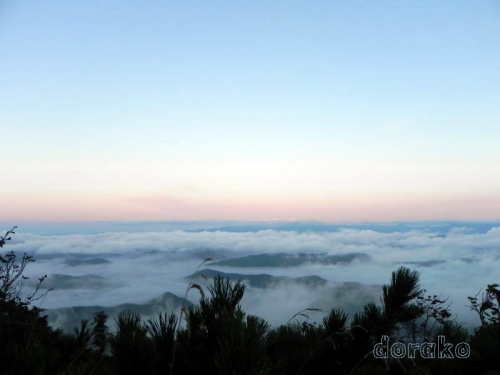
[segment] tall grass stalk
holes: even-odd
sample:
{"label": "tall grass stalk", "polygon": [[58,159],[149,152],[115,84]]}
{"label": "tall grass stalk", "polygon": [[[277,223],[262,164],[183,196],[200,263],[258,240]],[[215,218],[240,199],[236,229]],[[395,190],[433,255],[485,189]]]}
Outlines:
{"label": "tall grass stalk", "polygon": [[172,356],[172,360],[170,366],[170,375],[174,374],[173,373],[174,364],[176,352],[177,345],[177,341],[176,334],[180,326],[182,319],[182,313],[186,312],[186,308],[185,304],[187,299],[187,297],[189,290],[194,288],[199,290],[203,297],[204,296],[202,288],[197,284],[192,283],[193,279],[199,270],[202,265],[208,262],[214,260],[211,258],[207,258],[202,262],[200,263],[193,275],[192,275],[185,293],[179,319],[176,325],[174,332],[174,347]]}

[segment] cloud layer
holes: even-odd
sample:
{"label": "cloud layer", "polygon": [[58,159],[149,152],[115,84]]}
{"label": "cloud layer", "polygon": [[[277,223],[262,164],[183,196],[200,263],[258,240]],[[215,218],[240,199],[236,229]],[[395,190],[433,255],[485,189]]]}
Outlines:
{"label": "cloud layer", "polygon": [[[306,263],[296,267],[277,268],[263,267],[256,268],[216,267],[219,271],[247,274],[267,273],[276,276],[295,277],[317,275],[329,281],[329,287],[312,289],[306,286],[280,284],[264,290],[247,288],[242,304],[248,313],[260,315],[274,324],[283,323],[298,311],[308,307],[317,307],[328,310],[333,307],[344,307],[351,311],[370,301],[378,302],[378,294],[371,289],[344,291],[341,296],[331,292],[333,283],[353,281],[373,285],[388,284],[391,272],[403,264],[421,273],[421,287],[452,302],[451,310],[458,315],[458,320],[478,325],[478,319],[464,306],[468,304],[467,296],[473,296],[489,284],[498,282],[500,262],[500,226],[481,233],[470,232],[465,228],[455,227],[445,234],[427,229],[385,233],[374,230],[342,229],[335,232],[304,232],[268,230],[238,233],[215,231],[188,232],[182,231],[132,233],[126,232],[111,232],[95,234],[41,235],[18,232],[4,249],[32,253],[37,261],[27,268],[28,275],[35,279],[44,274],[55,274],[81,276],[92,274],[105,277],[107,286],[102,288],[55,289],[49,293],[43,302],[44,309],[80,305],[96,305],[111,306],[126,302],[143,303],[167,291],[183,297],[187,286],[186,276],[191,275],[207,256],[219,260],[255,254],[298,253],[322,253],[329,255],[364,253],[371,257],[368,262],[355,262],[348,264],[330,264]],[[70,265],[67,261],[97,258],[107,259],[111,263]],[[196,303],[199,296],[194,289],[187,298]]]}

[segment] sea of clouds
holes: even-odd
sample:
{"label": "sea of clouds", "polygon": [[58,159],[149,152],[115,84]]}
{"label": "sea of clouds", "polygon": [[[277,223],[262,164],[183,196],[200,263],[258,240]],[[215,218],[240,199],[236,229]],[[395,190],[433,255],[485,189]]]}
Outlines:
{"label": "sea of clouds", "polygon": [[[362,292],[355,290],[342,296],[332,295],[332,284],[344,282],[356,282],[378,286],[389,283],[391,272],[403,265],[420,272],[420,285],[432,295],[436,294],[452,303],[450,308],[460,322],[476,326],[480,323],[477,315],[469,310],[467,297],[484,290],[487,284],[500,283],[500,225],[481,232],[473,231],[465,226],[453,226],[443,233],[442,229],[425,227],[396,232],[377,231],[377,226],[371,226],[366,229],[339,228],[334,231],[298,231],[266,229],[249,232],[238,232],[196,229],[196,224],[181,230],[172,225],[164,231],[108,231],[101,233],[84,233],[52,234],[27,233],[21,226],[2,250],[33,254],[36,261],[27,267],[26,275],[35,280],[42,275],[59,274],[78,276],[93,274],[105,277],[107,283],[105,288],[54,289],[38,304],[47,309],[63,307],[91,305],[111,306],[123,303],[143,303],[167,291],[183,297],[189,281],[186,277],[194,273],[202,261],[208,257],[218,260],[265,253],[323,253],[330,255],[353,253],[366,253],[372,258],[368,261],[329,265],[310,263],[295,267],[272,267],[248,268],[213,266],[207,263],[202,266],[228,273],[255,274],[295,277],[317,275],[329,281],[327,286],[314,288],[282,283],[266,289],[247,288],[241,305],[247,313],[261,316],[274,325],[285,322],[298,311],[310,307],[328,310],[333,307],[348,306],[351,311],[371,301],[379,303],[380,289]],[[69,259],[103,258],[112,262],[106,264],[71,266],[66,263]],[[199,298],[197,290],[191,290],[187,296],[195,304]],[[324,314],[316,313],[311,318],[316,321],[321,320]],[[204,282],[205,289],[210,283]]]}

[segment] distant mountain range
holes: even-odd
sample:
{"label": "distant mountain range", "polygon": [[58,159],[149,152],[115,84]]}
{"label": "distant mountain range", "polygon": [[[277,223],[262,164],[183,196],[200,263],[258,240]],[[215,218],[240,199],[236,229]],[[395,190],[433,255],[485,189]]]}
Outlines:
{"label": "distant mountain range", "polygon": [[428,231],[446,233],[454,228],[461,227],[467,228],[473,233],[485,233],[492,228],[500,226],[500,222],[496,221],[428,221],[402,222],[396,222],[378,223],[374,222],[360,223],[333,224],[315,221],[278,222],[258,222],[252,223],[238,222],[234,222],[223,225],[208,225],[203,228],[186,230],[188,232],[200,232],[204,231],[213,232],[217,231],[224,232],[256,232],[264,230],[289,231],[294,231],[299,233],[308,232],[334,232],[345,229],[360,230],[370,230],[382,233],[407,232],[414,230]]}
{"label": "distant mountain range", "polygon": [[[250,274],[226,273],[212,269],[203,269],[192,275],[185,277],[198,283],[202,278],[207,278],[209,283],[212,284],[212,279],[219,275],[232,281],[241,280],[247,287],[262,289],[294,285],[316,291],[319,289],[323,291],[322,297],[315,301],[315,307],[328,311],[332,307],[332,303],[339,303],[347,313],[353,313],[361,308],[363,303],[367,301],[374,301],[381,293],[381,285],[371,285],[354,282],[332,282],[315,275],[297,277],[275,276],[267,274]],[[155,315],[159,311],[175,312],[178,316],[182,305],[183,299],[171,293],[167,292],[143,304],[127,303],[109,307],[97,306],[78,306],[45,310],[43,315],[47,315],[49,324],[57,328],[61,328],[68,333],[73,333],[73,329],[80,326],[81,320],[93,321],[94,314],[99,311],[104,311],[109,315],[108,323],[110,330],[114,331],[114,320],[120,312],[126,310],[140,314],[145,319]],[[52,287],[62,289],[75,289],[82,288],[89,289],[101,283],[106,283],[106,278],[95,275],[74,276],[55,274],[48,278],[46,287]],[[192,306],[192,302],[186,301],[185,306]]]}
{"label": "distant mountain range", "polygon": [[362,308],[364,303],[371,302],[378,303],[382,290],[382,285],[372,284],[364,284],[356,282],[332,282],[315,275],[293,278],[282,276],[274,276],[267,274],[259,274],[253,275],[233,273],[227,273],[211,269],[203,269],[192,275],[187,278],[198,281],[202,279],[203,275],[210,280],[219,274],[222,277],[228,278],[232,281],[240,280],[248,287],[263,289],[277,287],[282,287],[286,285],[300,286],[308,288],[311,292],[321,290],[322,292],[319,298],[313,302],[314,308],[319,308],[327,312],[334,306],[340,306],[345,312],[351,316]]}
{"label": "distant mountain range", "polygon": [[326,253],[314,254],[301,253],[297,254],[278,253],[276,254],[264,254],[252,255],[236,258],[227,259],[216,262],[210,263],[210,265],[237,267],[294,267],[302,265],[306,263],[314,263],[326,265],[339,264],[348,264],[355,261],[366,262],[371,260],[371,258],[368,254],[362,253],[352,253],[333,255],[327,255]]}
{"label": "distant mountain range", "polygon": [[[63,274],[52,274],[42,283],[41,288],[44,289],[48,289],[52,288],[57,289],[100,289],[109,286],[108,281],[105,277],[100,276],[93,274],[84,275],[80,276],[74,276]],[[34,283],[32,280],[30,284]]]}
{"label": "distant mountain range", "polygon": [[[91,323],[96,312],[105,311],[108,316],[108,326],[112,332],[114,329],[114,320],[121,311],[127,310],[131,312],[137,313],[144,317],[150,317],[156,315],[158,311],[165,312],[175,312],[178,316],[183,303],[183,299],[171,293],[167,292],[143,304],[136,304],[126,303],[111,307],[95,306],[81,306],[53,309],[46,309],[41,315],[47,315],[49,324],[57,328],[61,328],[68,333],[73,333],[73,329],[80,326],[81,320],[87,320]],[[185,306],[192,306],[192,303],[186,300]]]}
{"label": "distant mountain range", "polygon": [[102,258],[92,258],[90,259],[75,259],[67,261],[66,264],[69,266],[73,266],[92,265],[97,265],[111,263],[110,261]]}
{"label": "distant mountain range", "polygon": [[195,281],[201,279],[203,275],[209,279],[212,279],[219,275],[232,281],[241,280],[247,286],[255,288],[265,288],[270,287],[279,283],[295,283],[304,285],[311,287],[325,286],[328,282],[328,281],[318,276],[308,276],[293,278],[282,276],[274,276],[267,274],[262,274],[252,275],[232,273],[226,273],[211,269],[204,269],[188,277],[190,279],[192,276]]}
{"label": "distant mountain range", "polygon": [[408,232],[412,230],[417,230],[447,233],[450,229],[458,227],[466,227],[473,233],[485,233],[493,227],[500,227],[500,221],[420,221],[347,223],[336,224],[317,221],[255,221],[251,222],[237,221],[217,221],[213,220],[185,221],[104,221],[82,222],[27,223],[23,224],[23,232],[46,235],[60,234],[92,234],[110,232],[158,232],[176,230],[181,230],[189,232],[215,231],[228,232],[257,232],[263,230],[306,232],[335,232],[343,229],[364,230],[371,230],[384,233],[399,232]]}

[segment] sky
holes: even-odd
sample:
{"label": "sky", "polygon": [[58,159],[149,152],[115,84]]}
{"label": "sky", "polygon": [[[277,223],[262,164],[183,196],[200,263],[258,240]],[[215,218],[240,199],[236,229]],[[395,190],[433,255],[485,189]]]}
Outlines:
{"label": "sky", "polygon": [[146,2],[113,0],[76,2],[49,0],[38,2],[20,0],[0,3],[0,129],[3,137],[0,149],[0,222],[15,225],[23,221],[160,220],[317,220],[332,222],[415,220],[483,220],[500,219],[500,4],[497,0],[461,1],[233,1]]}

